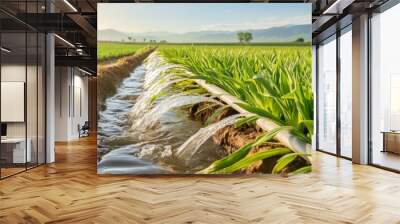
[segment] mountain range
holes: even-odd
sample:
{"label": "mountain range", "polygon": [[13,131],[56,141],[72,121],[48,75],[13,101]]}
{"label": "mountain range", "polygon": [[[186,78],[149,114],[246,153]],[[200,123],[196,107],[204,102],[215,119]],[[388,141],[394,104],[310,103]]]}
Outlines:
{"label": "mountain range", "polygon": [[289,42],[294,41],[298,38],[302,38],[306,41],[311,41],[311,24],[307,24],[303,25],[295,25],[276,27],[265,29],[258,29],[234,31],[204,31],[181,33],[161,32],[131,33],[123,32],[113,29],[98,30],[98,41],[123,41],[128,42],[130,37],[137,42],[140,42],[154,40],[158,42],[164,40],[170,43],[225,43],[238,42],[237,36],[237,32],[250,32],[253,36],[252,42]]}

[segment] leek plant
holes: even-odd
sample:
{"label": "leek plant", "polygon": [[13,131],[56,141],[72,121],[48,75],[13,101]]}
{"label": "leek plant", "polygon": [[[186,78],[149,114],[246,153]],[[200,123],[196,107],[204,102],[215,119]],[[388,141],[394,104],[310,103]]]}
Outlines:
{"label": "leek plant", "polygon": [[252,48],[246,49],[236,48],[226,48],[214,50],[209,48],[193,47],[185,48],[164,48],[162,52],[165,57],[172,63],[180,64],[194,74],[193,79],[202,79],[212,84],[216,85],[245,102],[241,107],[262,117],[268,117],[283,126],[289,126],[293,127],[293,133],[307,143],[311,143],[311,139],[313,131],[313,97],[311,83],[311,50],[307,47],[274,48],[270,50],[266,49]]}
{"label": "leek plant", "polygon": [[[191,74],[190,79],[202,79],[223,89],[227,92],[243,101],[239,106],[257,115],[248,120],[253,121],[261,117],[267,117],[283,128],[269,132],[228,156],[212,164],[200,173],[231,173],[245,167],[258,160],[274,156],[282,156],[273,169],[273,173],[280,173],[301,154],[291,152],[288,148],[281,148],[258,153],[248,156],[251,149],[260,144],[261,140],[268,141],[281,129],[289,128],[292,134],[307,143],[311,143],[313,131],[313,98],[311,76],[311,47],[229,47],[216,49],[208,47],[192,46],[194,47],[166,48],[159,49],[169,63],[179,64]],[[297,173],[309,172],[310,167],[306,166],[292,172]]]}

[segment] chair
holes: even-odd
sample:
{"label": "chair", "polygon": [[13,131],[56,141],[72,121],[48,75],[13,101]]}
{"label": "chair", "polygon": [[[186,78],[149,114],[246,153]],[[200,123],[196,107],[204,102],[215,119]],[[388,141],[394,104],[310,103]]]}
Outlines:
{"label": "chair", "polygon": [[79,132],[79,138],[84,137],[90,136],[89,135],[90,125],[89,121],[85,121],[85,122],[82,126],[82,128],[81,126],[80,128],[78,124]]}

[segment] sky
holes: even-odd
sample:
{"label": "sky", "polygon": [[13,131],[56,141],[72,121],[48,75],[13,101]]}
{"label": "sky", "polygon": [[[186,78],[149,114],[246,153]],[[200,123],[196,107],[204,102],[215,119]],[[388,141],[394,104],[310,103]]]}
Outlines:
{"label": "sky", "polygon": [[98,3],[98,29],[113,29],[125,32],[135,33],[156,32],[162,32],[183,33],[197,31],[232,31],[252,29],[266,29],[271,27],[304,24],[311,24],[311,4],[300,4],[254,3],[245,3],[241,4],[223,3],[210,3],[212,4],[200,3],[195,4],[187,3],[166,4],[148,3]]}

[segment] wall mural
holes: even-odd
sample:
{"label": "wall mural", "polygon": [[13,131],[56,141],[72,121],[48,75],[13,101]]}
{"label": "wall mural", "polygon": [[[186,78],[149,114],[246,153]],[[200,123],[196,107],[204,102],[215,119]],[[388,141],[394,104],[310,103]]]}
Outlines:
{"label": "wall mural", "polygon": [[98,4],[98,167],[98,174],[241,174],[263,173],[287,175],[311,172],[310,146],[313,133],[313,98],[311,74],[311,4],[277,4],[255,3],[233,4],[103,4]]}

